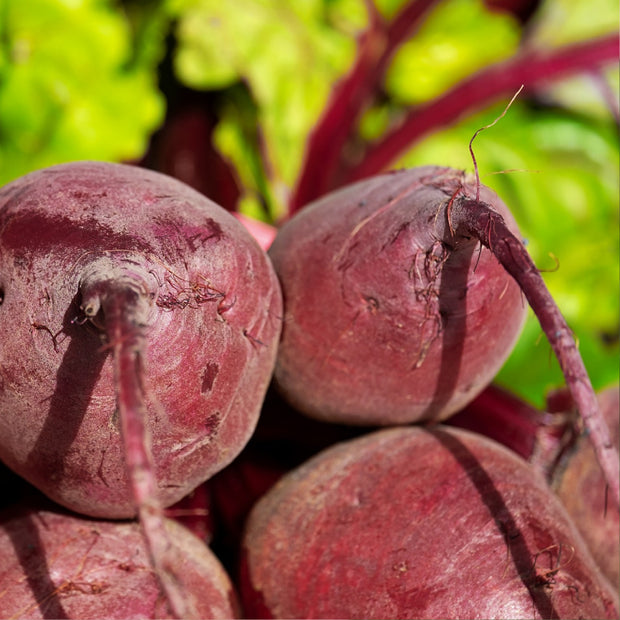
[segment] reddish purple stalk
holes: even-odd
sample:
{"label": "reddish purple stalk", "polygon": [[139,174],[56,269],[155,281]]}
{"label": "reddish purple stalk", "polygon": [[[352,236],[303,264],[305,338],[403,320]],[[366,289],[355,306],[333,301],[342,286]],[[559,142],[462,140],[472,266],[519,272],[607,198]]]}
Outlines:
{"label": "reddish purple stalk", "polygon": [[338,184],[348,183],[378,173],[390,165],[409,148],[423,137],[515,92],[521,85],[531,89],[576,73],[593,70],[618,59],[619,35],[615,34],[597,39],[552,50],[525,50],[508,60],[488,67],[476,73],[433,101],[411,109],[399,125],[382,137],[380,141],[368,145],[358,162],[348,165],[344,162],[337,176]]}
{"label": "reddish purple stalk", "polygon": [[618,452],[612,443],[608,427],[603,416],[594,390],[571,331],[544,282],[542,277],[522,243],[507,227],[502,217],[488,205],[480,201],[457,197],[447,207],[448,226],[456,237],[476,238],[489,249],[512,277],[517,281],[536,316],[557,358],[565,378],[566,384],[583,421],[585,431],[589,436],[599,463],[616,504],[620,506],[620,477]]}
{"label": "reddish purple stalk", "polygon": [[370,26],[359,40],[357,58],[349,73],[337,87],[323,115],[310,136],[303,166],[290,200],[289,217],[306,204],[339,186],[381,172],[421,138],[513,93],[522,85],[534,88],[579,72],[596,70],[606,64],[617,60],[620,37],[613,35],[552,50],[525,50],[508,60],[485,68],[461,82],[454,88],[428,103],[411,109],[399,124],[375,143],[368,144],[356,162],[347,162],[342,158],[347,144],[354,135],[356,123],[364,109],[373,101],[378,87],[392,56],[435,2],[428,0],[408,3],[386,26],[370,8]]}
{"label": "reddish purple stalk", "polygon": [[290,215],[312,200],[325,193],[334,186],[332,176],[338,167],[344,145],[350,137],[361,112],[372,99],[394,52],[410,35],[437,0],[411,0],[387,23],[382,19],[372,1],[366,2],[369,19],[369,25],[359,38],[357,57],[350,71],[336,87],[332,97],[309,139],[305,156],[305,162],[292,194],[290,205]]}
{"label": "reddish purple stalk", "polygon": [[446,424],[471,430],[491,438],[506,446],[527,460],[549,480],[561,458],[575,443],[575,422],[576,416],[572,410],[572,400],[569,407],[556,412],[544,411],[536,408],[513,393],[497,385],[493,384],[486,388],[470,403],[458,413],[446,420]]}
{"label": "reddish purple stalk", "polygon": [[138,516],[152,565],[174,618],[195,618],[183,592],[176,567],[183,565],[167,534],[163,509],[157,497],[157,482],[150,447],[150,437],[146,424],[145,389],[143,383],[146,343],[145,328],[148,323],[148,297],[145,293],[146,289],[135,269],[135,265],[130,265],[126,278],[117,281],[109,277],[105,264],[100,276],[96,275],[91,279],[82,283],[82,308],[86,316],[105,333],[108,347],[112,350],[117,405],[122,438],[125,449],[126,466]]}

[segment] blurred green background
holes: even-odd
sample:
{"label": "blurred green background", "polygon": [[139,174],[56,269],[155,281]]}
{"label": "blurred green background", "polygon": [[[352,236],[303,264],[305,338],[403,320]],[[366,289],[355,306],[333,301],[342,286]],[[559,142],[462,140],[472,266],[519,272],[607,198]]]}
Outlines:
{"label": "blurred green background", "polygon": [[[61,0],[0,0],[0,185],[34,169],[70,160],[91,159],[131,162],[155,168],[183,179],[225,206],[275,224],[286,212],[288,198],[302,167],[306,142],[337,81],[355,61],[356,38],[368,23],[364,0]],[[571,77],[519,97],[499,123],[477,136],[474,145],[482,181],[496,190],[513,211],[533,257],[576,336],[596,389],[619,381],[619,230],[618,67],[614,64],[602,72]],[[398,49],[382,82],[380,95],[360,121],[359,140],[379,138],[401,111],[430,100],[487,65],[513,56],[522,45],[547,48],[613,33],[619,28],[617,0],[572,0],[520,1],[445,0],[436,2],[412,37]],[[497,381],[540,406],[548,389],[562,384],[561,373],[534,317],[530,316],[519,343]],[[475,131],[500,115],[507,100],[463,118],[415,143],[393,166],[409,166],[432,163],[473,170],[468,144]],[[379,12],[387,20],[407,3],[402,0],[376,0]]]}

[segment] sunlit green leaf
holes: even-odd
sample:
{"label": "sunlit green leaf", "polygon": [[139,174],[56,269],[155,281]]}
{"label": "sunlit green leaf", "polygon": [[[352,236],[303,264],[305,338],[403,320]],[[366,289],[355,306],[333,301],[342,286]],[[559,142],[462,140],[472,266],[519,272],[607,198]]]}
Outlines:
{"label": "sunlit green leaf", "polygon": [[494,13],[486,10],[481,0],[449,0],[444,2],[439,2],[412,38],[399,49],[389,69],[386,80],[386,87],[389,93],[396,101],[411,104],[426,101],[440,94],[463,78],[484,66],[510,56],[517,48],[520,36],[520,29],[517,22],[504,13]]}
{"label": "sunlit green leaf", "polygon": [[261,150],[262,138],[258,124],[258,110],[246,89],[242,87],[232,87],[226,91],[225,103],[220,110],[221,119],[215,129],[213,138],[215,147],[228,157],[241,181],[244,190],[237,206],[238,210],[253,218],[271,222],[270,213],[275,202],[273,194],[276,189],[275,181],[268,181]]}
{"label": "sunlit green leaf", "polygon": [[[291,187],[300,168],[306,139],[325,105],[335,81],[352,62],[355,44],[350,34],[338,30],[325,7],[323,0],[305,0],[301,2],[240,0],[233,5],[216,0],[176,0],[173,6],[179,13],[178,37],[179,45],[176,61],[177,72],[183,82],[195,88],[217,90],[241,81],[248,85],[258,110],[258,122],[265,141],[265,167],[269,172],[270,182],[279,187]],[[240,154],[238,150],[225,153],[242,169],[248,167],[236,157]],[[225,114],[221,122],[233,124],[239,119]],[[270,207],[281,212],[284,203]],[[221,130],[230,136],[231,130]]]}
{"label": "sunlit green leaf", "polygon": [[399,11],[406,4],[408,0],[376,0],[375,4],[379,11],[382,16],[388,19],[394,17]]}
{"label": "sunlit green leaf", "polygon": [[3,60],[0,64],[0,184],[31,170],[64,161],[79,159],[125,160],[141,156],[151,134],[163,119],[164,101],[157,88],[154,58],[147,64],[136,63],[132,35],[127,19],[112,0],[0,0],[0,34],[4,43]]}
{"label": "sunlit green leaf", "polygon": [[538,12],[529,34],[530,40],[535,44],[541,46],[556,46],[600,36],[617,30],[618,26],[619,9],[617,0],[545,0]]}
{"label": "sunlit green leaf", "polygon": [[325,14],[327,22],[331,24],[336,30],[354,36],[366,27],[368,20],[368,14],[364,3],[357,0],[324,0],[326,8]]}

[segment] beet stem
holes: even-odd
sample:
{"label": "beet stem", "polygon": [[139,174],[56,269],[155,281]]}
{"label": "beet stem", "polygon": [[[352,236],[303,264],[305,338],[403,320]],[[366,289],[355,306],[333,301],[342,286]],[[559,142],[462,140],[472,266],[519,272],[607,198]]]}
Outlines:
{"label": "beet stem", "polygon": [[137,319],[140,294],[131,288],[113,288],[102,303],[107,333],[113,352],[115,380],[122,437],[125,445],[126,463],[138,516],[152,564],[172,612],[176,618],[194,617],[189,613],[183,591],[174,568],[180,564],[165,527],[163,509],[156,496],[157,486],[150,448],[150,437],[145,423],[146,410],[142,378],[144,374],[143,362],[146,345],[144,330]]}
{"label": "beet stem", "polygon": [[383,171],[395,162],[400,156],[423,138],[439,128],[453,125],[456,121],[485,107],[512,93],[522,84],[530,92],[539,87],[543,88],[551,81],[556,81],[581,72],[590,72],[617,62],[619,38],[618,33],[549,50],[524,49],[511,58],[491,65],[480,70],[460,82],[456,86],[430,101],[411,108],[397,126],[383,135],[379,141],[366,145],[357,162],[343,162],[337,176],[338,183],[332,185],[329,189],[365,178]]}
{"label": "beet stem", "polygon": [[348,73],[337,83],[322,115],[313,129],[308,140],[303,165],[292,192],[289,204],[288,218],[312,200],[328,192],[334,183],[334,177],[339,167],[343,149],[354,134],[355,126],[362,113],[377,97],[383,77],[395,52],[411,35],[438,0],[409,0],[388,22],[383,18],[372,0],[366,0],[368,27],[358,36],[356,58]]}
{"label": "beet stem", "polygon": [[93,262],[85,272],[80,287],[82,298],[81,306],[87,318],[106,335],[108,347],[112,350],[117,405],[126,460],[126,466],[134,502],[152,566],[174,618],[194,618],[184,593],[180,578],[175,568],[182,564],[166,530],[163,508],[157,496],[157,482],[152,457],[150,436],[146,423],[146,410],[145,387],[143,383],[146,346],[146,334],[152,297],[149,293],[148,277],[135,259],[124,261],[104,257]]}
{"label": "beet stem", "polygon": [[510,231],[501,215],[496,212],[486,203],[465,198],[455,200],[447,214],[450,220],[448,228],[458,235],[476,238],[490,250],[510,275],[516,280],[535,314],[558,360],[568,388],[580,414],[606,480],[616,501],[616,505],[620,505],[620,477],[618,452],[612,442],[607,424],[603,416],[594,390],[570,328],[550,293],[540,273],[521,241]]}

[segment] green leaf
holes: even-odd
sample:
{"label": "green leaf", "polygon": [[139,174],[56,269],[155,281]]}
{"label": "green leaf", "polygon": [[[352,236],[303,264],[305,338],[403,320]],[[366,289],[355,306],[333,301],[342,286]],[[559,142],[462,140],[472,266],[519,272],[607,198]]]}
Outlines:
{"label": "green leaf", "polygon": [[128,160],[142,156],[151,134],[163,119],[164,101],[157,88],[155,58],[151,57],[148,63],[135,63],[132,33],[128,21],[112,0],[28,0],[0,0],[0,36],[4,44],[0,65],[0,184],[32,170],[60,162],[79,159]]}
{"label": "green leaf", "polygon": [[[176,58],[176,70],[183,83],[194,88],[210,90],[221,90],[239,82],[246,84],[256,105],[258,126],[264,139],[263,168],[273,190],[273,203],[269,205],[273,220],[282,213],[286,200],[286,194],[296,177],[302,161],[306,139],[327,101],[334,83],[352,62],[355,44],[350,34],[352,22],[343,22],[340,3],[328,6],[321,0],[305,0],[298,2],[239,0],[232,5],[216,0],[176,0],[170,4],[179,17],[177,35],[179,42]],[[237,147],[233,141],[222,140],[218,144],[225,149],[233,147],[225,153],[242,172],[254,167],[241,159],[245,150]],[[219,133],[229,136],[236,131],[232,126],[239,121],[239,117],[231,115],[228,107],[221,122],[231,127],[221,129]],[[255,179],[241,175],[243,183],[255,184]]]}
{"label": "green leaf", "polygon": [[557,46],[600,36],[618,30],[618,2],[614,0],[546,0],[538,11],[529,36],[532,42],[540,46]]}
{"label": "green leaf", "polygon": [[386,77],[386,90],[396,103],[414,104],[426,101],[442,93],[460,80],[486,65],[499,61],[510,56],[516,51],[520,37],[520,28],[516,21],[504,13],[495,13],[488,11],[480,0],[449,0],[438,4],[411,39],[400,48],[393,59]]}

